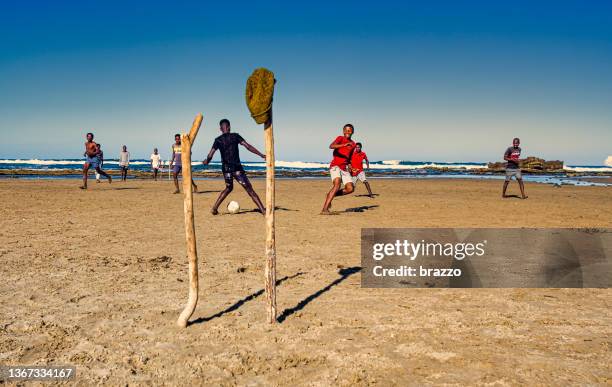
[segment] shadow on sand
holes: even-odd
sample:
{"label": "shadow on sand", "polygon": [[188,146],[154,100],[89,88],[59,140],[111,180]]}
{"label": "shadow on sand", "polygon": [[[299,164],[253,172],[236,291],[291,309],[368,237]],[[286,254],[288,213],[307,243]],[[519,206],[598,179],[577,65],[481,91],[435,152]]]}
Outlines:
{"label": "shadow on sand", "polygon": [[363,212],[379,207],[379,205],[373,205],[369,206],[362,206],[350,208],[348,208],[343,212]]}
{"label": "shadow on sand", "polygon": [[[223,213],[223,215],[238,215],[252,213],[256,213],[260,214],[260,211],[257,209],[252,209],[250,210],[240,210],[238,213],[234,214],[227,213]],[[275,207],[275,211],[286,211],[299,212],[299,210],[289,209],[282,207],[277,207],[279,206]]]}
{"label": "shadow on sand", "polygon": [[335,280],[321,289],[310,295],[301,301],[295,306],[291,308],[285,309],[277,319],[278,322],[281,323],[294,313],[301,310],[314,300],[330,290],[335,286],[339,284],[345,280],[352,275],[358,273],[363,269],[360,267],[350,267],[348,268],[343,268],[338,271],[340,277]]}
{"label": "shadow on sand", "polygon": [[[247,302],[251,301],[260,296],[264,293],[265,289],[261,289],[239,300],[227,308],[211,316],[207,317],[202,317],[195,320],[189,323],[188,325],[198,324],[210,321],[210,320],[221,317],[225,314],[230,313],[238,309]],[[303,272],[299,272],[291,276],[286,276],[276,281],[276,286],[280,285],[287,280],[300,276],[304,274]]]}

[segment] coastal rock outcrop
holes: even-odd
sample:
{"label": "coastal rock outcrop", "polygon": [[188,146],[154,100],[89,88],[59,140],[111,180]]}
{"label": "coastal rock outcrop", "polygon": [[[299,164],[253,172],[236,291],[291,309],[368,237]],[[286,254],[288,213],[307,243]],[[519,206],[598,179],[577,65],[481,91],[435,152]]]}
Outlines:
{"label": "coastal rock outcrop", "polygon": [[[564,162],[560,160],[549,160],[549,161],[536,157],[530,156],[520,161],[519,164],[521,169],[531,171],[553,172],[558,171],[562,171],[564,167]],[[504,170],[506,167],[506,162],[490,162],[487,169],[495,171]]]}

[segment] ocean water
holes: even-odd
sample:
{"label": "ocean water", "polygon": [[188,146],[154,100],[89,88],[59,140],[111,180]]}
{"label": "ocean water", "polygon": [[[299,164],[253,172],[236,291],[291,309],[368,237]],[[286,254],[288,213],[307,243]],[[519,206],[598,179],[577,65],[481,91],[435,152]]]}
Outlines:
{"label": "ocean water", "polygon": [[[418,178],[463,178],[468,177],[486,179],[496,179],[503,178],[503,175],[475,173],[477,169],[486,168],[487,163],[463,162],[441,162],[421,161],[386,160],[370,162],[370,169],[378,175],[393,177]],[[85,160],[81,159],[0,159],[0,170],[22,170],[31,171],[28,177],[34,177],[51,178],[40,174],[48,171],[57,171],[72,175],[79,175]],[[284,161],[276,160],[276,169],[279,175],[283,177],[283,172],[294,174],[323,172],[328,170],[329,162]],[[557,175],[525,175],[525,180],[554,184],[591,185],[610,185],[603,183],[589,183],[566,176],[555,174]],[[600,173],[612,174],[612,166],[599,166],[567,165],[564,169],[569,173],[593,174]],[[222,169],[220,162],[212,162],[205,167],[200,160],[192,161],[193,171],[205,171],[218,172]],[[150,160],[137,159],[130,162],[130,169],[145,172],[150,170]],[[265,171],[265,162],[246,162],[242,163],[246,171]],[[109,159],[104,162],[104,170],[119,170],[118,159]],[[58,176],[52,178],[64,178],[69,176]],[[164,165],[167,167],[168,161],[163,161]],[[444,171],[439,169],[444,167]]]}

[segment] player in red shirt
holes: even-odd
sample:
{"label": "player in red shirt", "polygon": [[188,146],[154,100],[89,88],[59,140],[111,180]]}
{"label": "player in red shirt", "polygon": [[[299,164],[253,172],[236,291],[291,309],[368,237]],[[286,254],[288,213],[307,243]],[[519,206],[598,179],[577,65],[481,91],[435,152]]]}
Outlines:
{"label": "player in red shirt", "polygon": [[[333,186],[327,194],[321,214],[326,215],[331,214],[330,209],[332,200],[336,196],[346,195],[354,192],[354,186],[349,169],[349,165],[353,151],[356,143],[350,139],[354,132],[354,128],[352,124],[346,124],[343,128],[343,136],[339,136],[330,144],[329,148],[333,150],[333,158],[330,164],[330,174],[333,184]],[[341,182],[345,186],[341,190]]]}
{"label": "player in red shirt", "polygon": [[352,177],[353,185],[356,185],[357,181],[363,182],[367,189],[370,198],[373,198],[374,196],[368,181],[367,181],[363,167],[364,160],[368,169],[369,169],[369,161],[365,152],[362,151],[362,144],[359,142],[357,142],[353,153],[351,159],[350,168]]}

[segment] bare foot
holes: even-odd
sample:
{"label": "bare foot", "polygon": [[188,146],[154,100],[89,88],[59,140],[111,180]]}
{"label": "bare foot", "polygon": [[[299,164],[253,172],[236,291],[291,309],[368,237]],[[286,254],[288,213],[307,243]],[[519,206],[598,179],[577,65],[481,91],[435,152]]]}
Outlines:
{"label": "bare foot", "polygon": [[522,196],[522,199],[526,199],[529,197],[527,196]]}
{"label": "bare foot", "polygon": [[211,214],[214,215],[218,215],[218,213],[217,209],[213,209],[215,208],[211,209]]}
{"label": "bare foot", "polygon": [[502,198],[507,198],[510,196],[506,195],[502,195]]}
{"label": "bare foot", "polygon": [[193,193],[194,191],[194,193],[198,193],[198,187],[194,185]]}
{"label": "bare foot", "polygon": [[83,190],[86,190],[88,188],[85,186],[80,186],[79,188]]}

